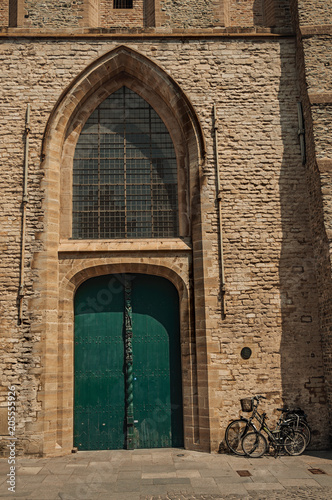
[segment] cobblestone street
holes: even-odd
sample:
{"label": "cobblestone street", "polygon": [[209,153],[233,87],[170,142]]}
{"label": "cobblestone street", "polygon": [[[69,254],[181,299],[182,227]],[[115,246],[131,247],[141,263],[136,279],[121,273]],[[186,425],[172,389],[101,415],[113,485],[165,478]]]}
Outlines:
{"label": "cobblestone street", "polygon": [[292,487],[283,490],[282,492],[273,491],[269,490],[257,492],[251,492],[244,496],[239,497],[239,495],[207,495],[201,494],[197,495],[193,494],[185,495],[187,494],[172,494],[164,496],[160,496],[146,497],[146,500],[238,500],[238,498],[252,500],[284,500],[300,499],[323,500],[331,500],[331,487],[319,488]]}
{"label": "cobblestone street", "polygon": [[299,457],[281,456],[276,459],[268,456],[258,459],[253,459],[228,455],[207,454],[178,449],[130,450],[82,452],[59,458],[19,459],[16,471],[16,482],[15,493],[8,491],[7,477],[9,466],[6,459],[0,459],[0,498],[35,500],[219,500],[233,500],[237,499],[260,500],[308,499],[317,500],[330,500],[332,483],[332,452],[309,452]]}

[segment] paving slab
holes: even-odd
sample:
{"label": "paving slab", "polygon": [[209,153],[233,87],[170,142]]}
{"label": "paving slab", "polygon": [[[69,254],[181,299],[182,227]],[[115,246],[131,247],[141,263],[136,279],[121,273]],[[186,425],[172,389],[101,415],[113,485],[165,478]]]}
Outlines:
{"label": "paving slab", "polygon": [[174,478],[161,478],[153,479],[153,484],[156,485],[158,484],[167,485],[173,488],[176,486],[173,485],[178,485],[175,487],[180,487],[180,485],[184,487],[189,487],[187,486],[192,484],[189,478],[180,478],[176,477]]}
{"label": "paving slab", "polygon": [[244,485],[238,484],[224,484],[220,485],[220,493],[223,495],[222,498],[231,496],[233,496],[238,499],[241,498],[241,500],[245,498],[250,498],[247,496],[248,492]]}
{"label": "paving slab", "polygon": [[190,480],[193,490],[198,493],[205,494],[219,493],[220,489],[217,483],[214,478],[191,478]]}
{"label": "paving slab", "polygon": [[[59,500],[59,489],[57,488],[49,488],[47,492],[43,491],[37,491],[39,490],[33,491],[29,496],[25,497],[30,500]],[[68,500],[72,500],[70,499],[68,498]]]}
{"label": "paving slab", "polygon": [[203,477],[223,477],[227,476],[232,477],[238,477],[236,471],[233,469],[219,467],[217,468],[200,469],[200,475]]}
{"label": "paving slab", "polygon": [[202,477],[200,471],[196,470],[179,470],[176,472],[176,476],[179,478],[198,478]]}
{"label": "paving slab", "polygon": [[[320,488],[321,485],[316,481],[313,479],[301,479],[300,483],[301,485],[302,486],[311,487],[315,486],[314,487]],[[295,486],[299,484],[299,483],[300,482],[295,479],[285,479],[281,478],[279,481],[281,482],[279,483],[286,487]]]}
{"label": "paving slab", "polygon": [[260,482],[258,483],[270,483],[270,484],[279,482],[277,478],[270,472],[265,469],[261,470],[252,470],[251,469],[252,479],[254,483]]}
{"label": "paving slab", "polygon": [[300,468],[298,467],[294,467],[294,468],[290,466],[291,467],[274,467],[276,468],[271,467],[269,470],[274,476],[280,480],[281,479],[295,479],[299,480],[310,479],[312,476],[307,467]]}
{"label": "paving slab", "polygon": [[[71,475],[71,474],[76,471],[72,468],[68,468],[66,467],[67,463],[58,463],[60,462],[53,464],[51,461],[43,467],[43,471],[48,474],[53,474],[60,475],[64,474],[65,475]],[[18,470],[20,471],[20,467]]]}
{"label": "paving slab", "polygon": [[[159,495],[167,496],[171,489],[174,490],[174,486],[172,489],[169,485],[157,485],[151,484],[153,485],[147,485],[145,486],[141,485],[140,491],[141,497],[139,498],[144,499],[145,499],[150,496],[151,497],[156,497]],[[128,496],[126,500],[129,500]],[[180,489],[184,489],[186,488],[182,488]],[[187,484],[186,487],[188,486]]]}
{"label": "paving slab", "polygon": [[129,499],[127,493],[119,493],[113,494],[107,493],[109,494],[101,494],[93,499],[96,500],[140,500],[141,498],[141,493],[131,493],[130,497]]}
{"label": "paving slab", "polygon": [[42,467],[30,467],[26,466],[24,467],[20,467],[20,475],[35,475],[39,473],[42,469]]}
{"label": "paving slab", "polygon": [[253,481],[252,477],[242,477],[237,474],[238,475],[232,476],[226,476],[214,478],[218,485],[219,484],[235,484],[250,483]]}
{"label": "paving slab", "polygon": [[262,483],[254,482],[245,485],[247,491],[249,492],[254,490],[257,491],[264,491],[285,490],[285,488],[282,484],[278,483]]}
{"label": "paving slab", "polygon": [[313,477],[316,482],[322,486],[327,486],[331,488],[331,499],[332,497],[332,475],[314,475]]}
{"label": "paving slab", "polygon": [[47,476],[47,474],[39,474],[37,475],[33,475],[29,476],[29,475],[24,476],[19,475],[16,480],[17,480],[17,484],[20,486],[35,485],[40,485],[44,480]]}

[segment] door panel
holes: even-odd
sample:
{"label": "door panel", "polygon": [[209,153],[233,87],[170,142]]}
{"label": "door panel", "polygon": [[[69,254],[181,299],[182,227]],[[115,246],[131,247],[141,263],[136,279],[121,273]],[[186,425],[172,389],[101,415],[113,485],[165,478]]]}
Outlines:
{"label": "door panel", "polygon": [[136,446],[140,448],[183,446],[182,399],[178,295],[176,289],[168,280],[145,275],[137,275],[133,282],[132,303],[133,333],[134,417],[136,421],[137,437]]}
{"label": "door panel", "polygon": [[[74,445],[82,450],[107,449],[120,449],[126,447],[126,388],[125,365],[125,304],[124,285],[111,275],[89,279],[78,289],[75,299],[75,391]],[[123,277],[131,282],[132,345],[133,371],[133,407],[135,427],[134,438],[134,446],[141,448],[166,447],[183,447],[183,429],[178,294],[174,286],[166,279],[147,275],[131,275]]]}
{"label": "door panel", "polygon": [[78,289],[75,299],[75,390],[74,445],[82,450],[123,449],[125,441],[125,405],[124,398],[125,384],[124,375],[123,306],[124,297],[123,286],[118,282],[110,281],[111,276],[101,276],[87,281]]}

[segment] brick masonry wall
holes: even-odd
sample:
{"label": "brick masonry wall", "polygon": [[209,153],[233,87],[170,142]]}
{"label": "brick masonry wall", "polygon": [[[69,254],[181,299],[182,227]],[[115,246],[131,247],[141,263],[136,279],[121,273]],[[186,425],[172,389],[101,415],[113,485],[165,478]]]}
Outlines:
{"label": "brick masonry wall", "polygon": [[263,0],[241,0],[237,1],[233,0],[230,0],[229,4],[230,16],[230,25],[233,26],[247,26],[247,27],[256,25],[263,26]]}
{"label": "brick masonry wall", "polygon": [[316,156],[318,160],[321,159],[332,159],[332,103],[330,104],[322,104],[314,106],[312,110],[312,115],[314,126],[314,135]]}
{"label": "brick masonry wall", "polygon": [[[209,398],[214,450],[216,450],[228,421],[238,415],[240,397],[255,393],[265,393],[269,400],[265,407],[269,414],[283,402],[302,405],[307,411],[315,433],[313,443],[317,448],[326,446],[328,422],[317,303],[318,291],[312,242],[309,226],[309,208],[306,181],[299,150],[296,102],[299,98],[295,68],[295,47],[293,39],[277,40],[190,40],[129,41],[128,46],[150,58],[174,78],[191,100],[201,122],[207,146],[207,159],[202,172],[202,189],[203,235],[206,252],[204,259],[206,268],[205,287],[207,334],[211,341],[209,355],[210,386]],[[19,446],[29,453],[41,453],[42,423],[36,419],[41,409],[39,393],[43,388],[43,338],[37,332],[44,311],[29,309],[29,298],[38,294],[38,284],[47,277],[35,274],[33,255],[41,251],[40,238],[44,229],[43,194],[39,186],[43,178],[40,162],[41,143],[47,120],[60,94],[88,64],[117,46],[116,41],[25,41],[12,39],[1,42],[1,104],[0,123],[2,175],[0,181],[2,199],[1,210],[1,243],[2,247],[0,297],[2,344],[0,365],[2,372],[0,406],[5,409],[6,386],[10,383],[18,386],[18,422]],[[26,255],[26,294],[23,325],[17,326],[17,299],[19,280],[25,111],[27,102],[31,102],[31,135],[30,139]],[[219,153],[221,173],[227,313],[226,319],[222,322],[219,295],[218,222],[216,199],[216,178],[212,115],[213,102],[217,105],[219,124]],[[245,362],[239,354],[244,346],[252,348],[253,356]]]}
{"label": "brick masonry wall", "polygon": [[92,27],[98,27],[100,23],[99,22],[99,10],[100,4],[99,0],[85,0],[84,7],[83,26]]}
{"label": "brick masonry wall", "polygon": [[7,26],[8,26],[9,15],[8,4],[8,0],[0,0],[0,27]]}
{"label": "brick masonry wall", "polygon": [[150,27],[156,26],[155,25],[155,0],[146,0],[144,3],[144,20],[145,26]]}
{"label": "brick masonry wall", "polygon": [[332,35],[318,35],[314,37],[304,37],[303,42],[303,46],[306,70],[306,77],[307,89],[309,93],[322,93],[331,92],[332,70],[332,57],[329,49],[332,45]]}
{"label": "brick masonry wall", "polygon": [[[16,53],[15,45],[10,47],[2,47],[1,58],[2,75],[0,79],[2,88],[1,121],[1,192],[4,200],[1,204],[1,226],[0,239],[1,263],[0,310],[1,324],[1,351],[7,353],[5,365],[1,364],[1,381],[0,410],[3,414],[7,403],[4,395],[9,382],[19,388],[20,398],[20,419],[17,423],[17,432],[22,433],[37,416],[37,411],[41,409],[37,397],[37,390],[40,385],[41,359],[33,354],[34,345],[41,339],[35,336],[31,327],[36,315],[34,310],[26,317],[22,325],[18,328],[18,286],[20,274],[20,256],[22,216],[21,207],[23,193],[22,188],[23,179],[24,137],[26,105],[28,100],[26,83],[15,88],[5,79],[11,64],[17,64],[28,80],[33,70],[30,62],[24,63],[24,57],[32,53],[27,45],[23,52],[19,49]],[[26,235],[27,256],[25,264],[29,270],[26,275],[26,286],[27,300],[31,296],[33,282],[36,278],[35,272],[31,269],[31,253],[39,249],[37,232],[43,228],[41,207],[42,193],[38,190],[42,173],[39,166],[39,154],[40,142],[33,136],[31,142],[29,177],[29,203],[27,211],[28,225]],[[16,100],[21,100],[21,105],[17,107],[9,97],[12,92]]]}
{"label": "brick masonry wall", "polygon": [[84,16],[84,0],[74,0],[69,2],[65,0],[25,0],[25,7],[24,5],[25,14],[24,25],[27,27],[33,27],[40,28],[44,27],[51,28],[60,28],[77,27],[82,25]]}
{"label": "brick masonry wall", "polygon": [[[220,0],[218,7],[216,1],[210,0],[202,0],[194,2],[190,0],[182,2],[173,2],[169,0],[161,0],[160,4],[164,21],[161,26],[180,27],[188,28],[192,27],[207,28],[220,25],[225,22],[225,26],[238,26],[242,27],[263,26],[270,26],[285,27],[290,26],[290,15],[289,0],[277,1],[279,2],[271,1],[266,4],[264,0]],[[226,9],[228,15],[224,18],[221,14],[221,9]]]}
{"label": "brick masonry wall", "polygon": [[[24,11],[18,24],[31,28],[72,28],[82,26],[109,28],[138,28],[155,26],[173,28],[210,28],[220,26],[238,26],[242,27],[263,26],[271,26],[284,27],[289,25],[289,0],[284,0],[280,2],[257,0],[200,0],[196,1],[188,0],[177,2],[170,0],[133,0],[133,9],[113,9],[113,0],[74,0],[70,2],[63,0],[52,1],[48,0],[18,0]],[[8,1],[0,0],[0,27],[8,26]],[[18,2],[12,2],[13,6]]]}
{"label": "brick masonry wall", "polygon": [[[287,27],[291,25],[290,0],[278,0],[274,2],[275,17],[274,24],[271,26],[283,27]],[[270,24],[264,23],[268,26],[270,26]]]}
{"label": "brick masonry wall", "polygon": [[178,28],[207,28],[221,23],[215,14],[213,0],[198,0],[194,2],[190,0],[185,0],[180,2],[169,0],[160,0],[160,7],[163,17],[162,26],[166,26]]}
{"label": "brick masonry wall", "polygon": [[[326,2],[306,2],[299,0],[298,2],[292,1],[292,17],[297,36],[297,65],[302,103],[304,111],[306,135],[306,173],[308,181],[310,214],[310,227],[313,239],[319,295],[320,325],[324,358],[324,374],[329,405],[330,419],[332,412],[332,401],[331,397],[332,385],[332,370],[331,363],[332,355],[331,316],[332,298],[331,275],[331,236],[332,216],[331,199],[332,183],[331,172],[332,168],[331,133],[331,37],[322,25],[331,24],[331,10],[326,7]],[[332,441],[332,432],[329,439]]]}
{"label": "brick masonry wall", "polygon": [[133,0],[133,9],[113,9],[113,0],[100,0],[100,19],[99,23],[101,27],[109,28],[124,27],[130,28],[135,27],[143,27],[144,22],[143,20],[144,4],[144,0]]}
{"label": "brick masonry wall", "polygon": [[324,0],[298,0],[299,21],[301,26],[310,25],[323,25],[332,24],[332,12],[330,3]]}

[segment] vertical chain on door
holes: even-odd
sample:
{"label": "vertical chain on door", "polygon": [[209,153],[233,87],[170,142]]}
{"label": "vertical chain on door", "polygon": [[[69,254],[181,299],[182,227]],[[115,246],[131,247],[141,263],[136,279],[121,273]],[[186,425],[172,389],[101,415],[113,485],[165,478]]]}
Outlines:
{"label": "vertical chain on door", "polygon": [[134,421],[133,398],[133,364],[132,341],[133,334],[132,327],[132,313],[131,294],[132,290],[131,285],[131,281],[127,275],[125,278],[125,313],[124,317],[125,333],[125,368],[126,378],[125,382],[126,390],[126,415],[127,437],[126,441],[127,449],[134,449],[135,445],[134,440]]}

